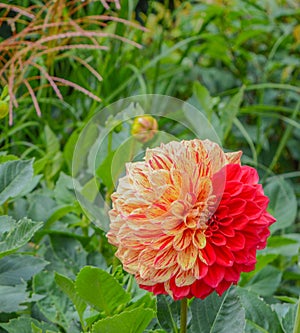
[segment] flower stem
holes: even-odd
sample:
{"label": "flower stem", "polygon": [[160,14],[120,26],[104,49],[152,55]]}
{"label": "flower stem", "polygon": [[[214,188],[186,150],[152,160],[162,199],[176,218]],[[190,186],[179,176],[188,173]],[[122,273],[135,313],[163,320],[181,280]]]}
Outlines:
{"label": "flower stem", "polygon": [[180,329],[180,333],[187,333],[187,315],[188,309],[187,302],[187,298],[183,298],[181,301],[181,316]]}
{"label": "flower stem", "polygon": [[294,328],[293,333],[297,333],[300,332],[300,297],[299,297],[297,309],[296,315]]}

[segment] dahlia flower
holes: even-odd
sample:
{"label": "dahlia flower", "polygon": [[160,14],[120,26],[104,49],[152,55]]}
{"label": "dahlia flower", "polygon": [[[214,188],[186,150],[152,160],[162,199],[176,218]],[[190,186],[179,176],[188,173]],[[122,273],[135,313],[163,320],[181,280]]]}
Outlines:
{"label": "dahlia flower", "polygon": [[109,213],[111,222],[108,237],[109,242],[117,247],[116,255],[122,263],[125,270],[134,275],[139,286],[156,294],[168,294],[176,300],[186,297],[204,298],[214,291],[220,295],[232,285],[238,282],[241,272],[248,272],[255,268],[257,250],[265,247],[269,232],[268,227],[276,221],[266,210],[269,199],[264,195],[262,187],[258,182],[258,174],[254,168],[240,165],[241,152],[225,153],[217,144],[207,140],[203,141],[196,139],[191,141],[171,142],[146,151],[144,161],[126,164],[126,176],[120,179],[116,192],[112,196],[112,208]]}

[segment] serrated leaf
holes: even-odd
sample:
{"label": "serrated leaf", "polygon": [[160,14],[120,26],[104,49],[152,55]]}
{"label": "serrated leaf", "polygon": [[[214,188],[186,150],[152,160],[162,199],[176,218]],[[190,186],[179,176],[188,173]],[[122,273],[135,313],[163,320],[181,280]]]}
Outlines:
{"label": "serrated leaf", "polygon": [[[11,231],[4,235],[0,235],[0,258],[15,251],[24,245],[32,238],[36,231],[42,227],[43,223],[41,222],[33,222],[31,219],[24,218],[15,223],[14,228],[10,230]],[[10,220],[10,216],[6,218]]]}
{"label": "serrated leaf", "polygon": [[55,198],[58,203],[58,204],[62,204],[66,205],[73,204],[76,199],[75,197],[73,181],[72,177],[69,176],[62,172],[61,172],[55,186],[54,192]]}
{"label": "serrated leaf", "polygon": [[269,205],[269,209],[271,213],[277,220],[270,228],[271,231],[274,232],[281,229],[286,228],[293,224],[295,220],[297,212],[297,202],[295,194],[293,189],[291,185],[283,179],[279,178],[278,177],[278,181],[273,181],[265,186],[264,190],[265,194],[269,197],[270,201]]}
{"label": "serrated leaf", "polygon": [[130,299],[130,295],[125,291],[115,278],[105,271],[95,267],[85,266],[79,273],[76,279],[75,284],[76,290],[80,297],[93,307],[99,311],[104,311],[108,315],[113,314],[114,310],[121,305],[128,303]]}
{"label": "serrated leaf", "polygon": [[114,333],[118,332],[127,333],[143,333],[148,325],[156,313],[150,309],[138,308],[133,310],[123,312],[120,314],[100,320],[93,325],[92,329],[92,333]]}
{"label": "serrated leaf", "polygon": [[[68,331],[71,331],[69,326],[73,325],[75,310],[70,300],[61,290],[57,285],[54,279],[54,272],[45,271],[39,273],[34,276],[33,281],[33,290],[36,294],[43,295],[47,296],[35,304],[44,317],[51,322],[59,325],[63,327]],[[74,330],[73,333],[78,332]]]}
{"label": "serrated leaf", "polygon": [[74,305],[77,311],[82,323],[83,323],[83,314],[87,306],[87,305],[78,294],[76,291],[74,281],[73,281],[67,277],[56,272],[55,275],[55,280],[57,284],[66,295],[70,298]]}
{"label": "serrated leaf", "polygon": [[239,295],[241,303],[245,309],[246,313],[247,325],[246,332],[249,333],[263,332],[282,333],[282,332],[278,318],[276,314],[269,305],[264,302],[258,295],[243,288],[237,287],[237,294]]}
{"label": "serrated leaf", "polygon": [[32,333],[32,324],[37,328],[42,329],[41,333],[54,332],[58,332],[53,325],[44,322],[40,322],[35,319],[23,316],[13,319],[12,319],[7,323],[0,323],[0,327],[4,329],[9,333]]}
{"label": "serrated leaf", "polygon": [[33,176],[33,160],[19,161],[21,160],[13,160],[0,164],[0,205],[4,203],[8,199],[16,196],[25,189],[27,185],[31,180]]}
{"label": "serrated leaf", "polygon": [[1,297],[0,308],[0,314],[1,312],[8,313],[15,312],[21,310],[23,310],[27,307],[19,305],[24,302],[25,302],[28,296],[28,294],[26,291],[26,285],[25,283],[14,286],[6,286],[0,285],[0,293]]}
{"label": "serrated leaf", "polygon": [[242,333],[245,327],[245,310],[234,290],[231,290],[224,293],[220,298],[215,292],[203,300],[199,299],[194,300],[191,305],[192,316],[191,327],[191,332],[194,333],[235,333]]}
{"label": "serrated leaf", "polygon": [[35,274],[41,271],[48,263],[48,262],[38,257],[30,255],[24,255],[16,254],[14,255],[6,256],[0,260],[0,285],[8,285],[12,286],[15,285],[20,284],[24,281],[28,281]]}

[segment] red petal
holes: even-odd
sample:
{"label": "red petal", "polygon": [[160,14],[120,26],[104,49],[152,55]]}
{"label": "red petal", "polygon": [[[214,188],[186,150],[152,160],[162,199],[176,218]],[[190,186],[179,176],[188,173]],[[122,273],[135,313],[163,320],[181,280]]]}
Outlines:
{"label": "red petal", "polygon": [[213,244],[217,246],[221,246],[226,244],[226,238],[220,233],[215,233],[211,236],[210,240]]}
{"label": "red petal", "polygon": [[252,201],[248,201],[246,207],[244,211],[244,214],[250,218],[248,219],[256,219],[260,217],[264,211],[264,210]]}
{"label": "red petal", "polygon": [[203,299],[213,292],[213,288],[209,286],[201,280],[198,280],[194,282],[191,287],[191,292],[194,296],[198,298]]}
{"label": "red petal", "polygon": [[178,287],[176,286],[175,281],[176,280],[172,279],[170,281],[170,290],[172,291],[174,300],[178,300],[183,298],[190,294],[190,286]]}
{"label": "red petal", "polygon": [[234,237],[227,238],[227,247],[230,248],[231,251],[237,251],[243,249],[245,245],[245,239],[244,235],[240,232],[236,232]]}
{"label": "red petal", "polygon": [[231,268],[227,268],[225,271],[224,279],[227,281],[232,282],[237,282],[239,280],[242,268],[235,264]]}
{"label": "red petal", "polygon": [[226,168],[226,181],[233,180],[240,181],[240,180],[242,176],[242,167],[240,165],[236,164],[228,164]]}
{"label": "red petal", "polygon": [[242,183],[238,181],[227,181],[226,184],[226,192],[231,194],[231,196],[237,196],[242,191],[243,187]]}
{"label": "red petal", "polygon": [[[213,247],[207,242],[205,247],[201,252],[201,254],[206,263],[210,266],[214,263],[216,259],[216,255]],[[201,258],[200,259],[201,261]]]}
{"label": "red petal", "polygon": [[231,227],[236,230],[243,230],[249,223],[249,218],[245,215],[247,214],[242,214],[244,215],[236,216],[235,217],[233,221]]}
{"label": "red petal", "polygon": [[230,216],[234,216],[242,214],[244,211],[247,203],[245,200],[238,198],[233,198],[227,205],[227,206],[229,209],[229,214]]}
{"label": "red petal", "polygon": [[225,272],[225,268],[216,264],[209,268],[207,275],[203,278],[204,282],[213,288],[216,288],[221,281],[223,280]]}
{"label": "red petal", "polygon": [[233,265],[234,261],[234,256],[227,246],[223,246],[221,247],[215,247],[216,260],[216,264],[217,263],[222,266],[229,267]]}
{"label": "red petal", "polygon": [[198,257],[196,261],[196,262],[192,270],[193,274],[194,275],[196,279],[200,279],[204,277],[207,274],[208,270],[208,266],[202,262]]}
{"label": "red petal", "polygon": [[221,281],[219,285],[216,287],[216,291],[220,297],[232,284],[233,283],[224,280],[222,281]]}
{"label": "red petal", "polygon": [[242,175],[241,180],[244,184],[245,183],[257,184],[259,180],[258,174],[256,170],[256,169],[253,168],[248,166],[243,166],[241,167],[242,171]]}

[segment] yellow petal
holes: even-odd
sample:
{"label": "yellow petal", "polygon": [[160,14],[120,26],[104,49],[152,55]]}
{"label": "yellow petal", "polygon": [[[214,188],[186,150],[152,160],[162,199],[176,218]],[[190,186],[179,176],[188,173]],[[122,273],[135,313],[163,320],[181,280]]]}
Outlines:
{"label": "yellow petal", "polygon": [[187,270],[189,271],[180,271],[176,276],[175,280],[175,284],[179,287],[190,285],[194,282],[195,282],[196,279],[192,272],[192,270]]}
{"label": "yellow petal", "polygon": [[190,246],[183,250],[179,252],[178,253],[177,258],[177,262],[182,270],[186,271],[192,268],[194,265],[197,258],[198,252],[196,248],[192,245],[190,245]]}
{"label": "yellow petal", "polygon": [[199,249],[203,249],[206,245],[206,238],[202,230],[196,230],[193,235],[193,243],[195,247]]}
{"label": "yellow petal", "polygon": [[184,230],[183,232],[179,232],[179,233],[175,235],[173,242],[174,249],[178,251],[181,251],[188,247],[190,244],[192,239],[192,235],[190,230]]}
{"label": "yellow petal", "polygon": [[165,250],[159,251],[155,259],[154,266],[154,268],[159,269],[160,269],[173,266],[176,261],[176,251],[171,247]]}

